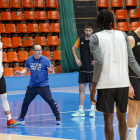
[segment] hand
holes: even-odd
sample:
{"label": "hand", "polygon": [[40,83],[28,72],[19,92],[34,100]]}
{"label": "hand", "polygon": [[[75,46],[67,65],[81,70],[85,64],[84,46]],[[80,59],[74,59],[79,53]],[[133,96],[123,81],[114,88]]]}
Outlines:
{"label": "hand", "polygon": [[91,64],[94,65],[95,63],[94,59],[92,62],[91,60]]}
{"label": "hand", "polygon": [[49,65],[51,66],[46,68],[51,72],[49,73],[53,73],[55,69],[54,65],[52,64]]}
{"label": "hand", "polygon": [[14,72],[15,76],[16,74],[19,75],[24,75],[19,71]]}
{"label": "hand", "polygon": [[96,92],[95,88],[92,88],[92,90],[90,94],[90,98],[92,102],[96,103],[97,101],[95,99],[96,96]]}
{"label": "hand", "polygon": [[76,61],[77,65],[81,67],[82,66],[82,62],[78,59],[76,59]]}
{"label": "hand", "polygon": [[129,90],[128,97],[129,97],[133,99],[135,95],[134,93],[134,89],[133,89],[132,85],[129,86]]}

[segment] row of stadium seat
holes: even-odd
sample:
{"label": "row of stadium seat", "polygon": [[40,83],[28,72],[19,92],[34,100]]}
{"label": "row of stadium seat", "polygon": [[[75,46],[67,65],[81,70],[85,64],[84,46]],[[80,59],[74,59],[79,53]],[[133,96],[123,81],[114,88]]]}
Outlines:
{"label": "row of stadium seat", "polygon": [[[11,38],[6,38],[8,37],[4,38],[4,37],[2,38],[3,48],[9,48],[7,47],[12,48],[17,48],[18,46],[23,47],[33,46],[34,42],[33,44],[33,38],[31,37],[23,37],[23,43],[22,45],[21,37],[12,37],[12,41],[11,42]],[[42,46],[58,46],[60,45],[59,42],[58,36],[47,36],[47,42],[49,43],[46,43],[46,37],[40,36],[36,36],[35,39],[35,43],[38,43]]]}
{"label": "row of stadium seat", "polygon": [[28,20],[45,20],[49,19],[54,20],[58,20],[59,18],[59,12],[57,11],[48,11],[48,18],[47,15],[46,11],[36,11],[36,15],[34,11],[24,11],[24,19],[23,16],[23,12],[19,11],[13,11],[12,14],[12,18],[11,16],[11,12],[1,12],[1,16],[0,20],[4,21],[8,21],[6,20],[10,21],[19,20],[19,21]]}
{"label": "row of stadium seat", "polygon": [[[121,10],[116,10],[116,19],[127,19],[127,10],[125,9],[119,9]],[[139,18],[140,16],[140,9],[130,9],[129,12],[129,18]],[[110,9],[110,13],[111,11],[114,15],[113,10],[111,10]]]}
{"label": "row of stadium seat", "polygon": [[[13,68],[3,68],[4,72],[3,71],[4,77],[20,76],[18,75],[14,75],[14,72],[18,71],[22,71],[23,69],[23,67],[14,67],[14,71],[13,72]],[[61,65],[57,65],[56,67],[57,69],[57,73],[61,73]],[[30,75],[30,71],[29,69],[28,73],[25,74],[25,76],[29,76]],[[48,74],[51,74],[49,72],[48,70]]]}
{"label": "row of stadium seat", "polygon": [[[98,7],[109,7],[109,0],[98,0]],[[112,0],[112,5],[110,6],[115,7],[122,7],[123,5],[123,0]],[[137,6],[137,0],[126,0],[126,6]]]}
{"label": "row of stadium seat", "polygon": [[[30,8],[35,8],[33,7],[41,8],[50,7],[51,8],[55,8],[59,7],[57,3],[57,0],[38,0],[34,0],[34,4],[33,6],[32,0],[22,0],[22,5],[21,7],[20,0],[10,0],[10,6],[8,5],[8,1],[6,0],[0,0],[0,8],[25,8],[23,7]],[[45,5],[45,1],[46,1],[47,5]]]}
{"label": "row of stadium seat", "polygon": [[27,25],[25,24],[17,24],[17,31],[16,28],[15,24],[0,24],[0,33],[33,33],[31,32],[36,33],[46,33],[57,32],[58,34],[59,30],[59,23],[51,23],[51,31],[50,28],[50,24],[48,23],[39,23],[39,25],[36,23],[28,23],[28,31],[27,29]]}
{"label": "row of stadium seat", "polygon": [[[16,62],[22,62],[26,61],[26,60],[28,57],[28,52],[26,51],[18,51],[18,55],[17,56],[17,52],[6,52],[8,53],[4,52],[3,51],[3,56],[2,61],[7,63]],[[49,58],[51,61],[56,60],[60,60],[60,51],[59,50],[55,50],[54,52],[53,50],[53,58],[51,58],[51,54],[50,51],[42,51],[42,55],[43,55]],[[33,51],[29,51],[29,56],[32,56],[33,55]]]}
{"label": "row of stadium seat", "polygon": [[[118,30],[125,31],[129,31],[130,27],[129,29],[129,22],[118,22]],[[139,26],[140,28],[140,22],[131,22],[131,31],[133,31],[137,29]],[[116,29],[116,24],[114,21],[114,29]]]}

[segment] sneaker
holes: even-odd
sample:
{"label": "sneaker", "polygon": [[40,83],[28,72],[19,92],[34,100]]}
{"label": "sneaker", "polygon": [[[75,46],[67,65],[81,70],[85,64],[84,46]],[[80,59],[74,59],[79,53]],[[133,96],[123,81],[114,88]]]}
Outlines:
{"label": "sneaker", "polygon": [[56,125],[62,125],[62,121],[61,123],[60,118],[56,118]]}
{"label": "sneaker", "polygon": [[7,120],[7,127],[13,127],[21,124],[21,122],[17,121],[15,121],[15,120],[11,118],[10,120]]}
{"label": "sneaker", "polygon": [[22,123],[26,123],[25,122],[24,118],[20,117],[17,119],[17,120]]}
{"label": "sneaker", "polygon": [[82,111],[78,110],[78,111],[75,112],[77,113],[71,114],[71,117],[74,117],[85,116],[85,115],[84,111]]}
{"label": "sneaker", "polygon": [[89,117],[95,117],[95,113],[94,109],[91,109],[89,115]]}

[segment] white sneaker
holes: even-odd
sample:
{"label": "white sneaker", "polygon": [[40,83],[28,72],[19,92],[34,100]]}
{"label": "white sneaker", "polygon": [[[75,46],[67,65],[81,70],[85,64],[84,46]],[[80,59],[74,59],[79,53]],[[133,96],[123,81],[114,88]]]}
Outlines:
{"label": "white sneaker", "polygon": [[84,111],[82,111],[78,110],[78,111],[75,112],[77,113],[71,114],[72,117],[76,117],[85,116],[85,115]]}

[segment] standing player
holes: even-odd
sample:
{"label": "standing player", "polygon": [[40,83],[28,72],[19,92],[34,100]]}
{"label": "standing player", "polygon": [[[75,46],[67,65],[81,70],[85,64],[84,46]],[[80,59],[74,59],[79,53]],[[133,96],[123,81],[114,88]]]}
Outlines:
{"label": "standing player", "polygon": [[2,58],[2,49],[3,43],[1,41],[1,34],[0,36],[0,96],[3,108],[7,117],[7,127],[13,127],[21,124],[21,122],[18,122],[12,119],[11,116],[9,104],[7,99],[6,86],[5,80],[3,75],[3,71]]}
{"label": "standing player", "polygon": [[96,108],[99,111],[103,112],[105,124],[105,134],[106,140],[114,140],[113,122],[114,102],[116,102],[116,111],[118,122],[118,126],[119,130],[120,140],[126,140],[127,129],[126,120],[126,113],[127,109],[128,97],[133,97],[134,91],[128,93],[129,85],[128,64],[134,70],[136,74],[140,77],[140,68],[135,59],[131,50],[127,36],[124,32],[115,30],[111,30],[111,28],[114,28],[114,19],[113,15],[109,10],[105,9],[100,12],[100,13],[97,18],[97,26],[100,30],[101,31],[97,33],[92,35],[90,39],[90,45],[91,51],[93,54],[95,60],[94,71],[93,82],[91,96],[91,100],[95,102],[95,87],[97,88],[97,92],[98,94]]}
{"label": "standing player", "polygon": [[[85,31],[85,36],[78,39],[75,44],[72,48],[73,54],[75,58],[75,60],[78,66],[80,66],[79,71],[79,110],[75,113],[71,115],[72,117],[85,116],[84,110],[84,106],[85,94],[86,83],[89,83],[89,89],[91,92],[92,86],[93,70],[93,64],[94,66],[93,58],[92,54],[91,54],[89,46],[89,42],[90,36],[91,36],[93,32],[93,28],[91,23],[86,23],[85,26],[84,33]],[[90,112],[89,117],[95,117],[94,107],[94,103],[92,101],[91,103],[91,108]],[[78,59],[76,52],[76,48],[80,48],[80,52],[81,60]]]}
{"label": "standing player", "polygon": [[[129,70],[130,81],[132,85],[132,87],[130,87],[130,91],[131,90],[133,86],[134,90],[135,96],[132,97],[134,98],[130,98],[128,99],[129,107],[128,115],[127,120],[129,132],[129,135],[128,140],[137,140],[136,133],[137,128],[138,126],[140,115],[140,80],[133,70],[130,67]],[[140,27],[138,28],[134,31],[135,32],[130,33],[128,37],[130,45],[131,48],[135,57],[135,58],[139,65],[140,65]]]}
{"label": "standing player", "polygon": [[35,44],[32,49],[33,49],[34,55],[28,57],[25,63],[25,67],[21,72],[17,71],[16,70],[15,74],[22,75],[26,74],[30,68],[31,73],[29,87],[28,85],[24,100],[23,102],[20,116],[18,120],[22,122],[25,122],[24,118],[27,112],[28,108],[30,104],[33,100],[38,94],[48,103],[52,110],[56,118],[56,124],[61,124],[60,119],[60,113],[59,113],[57,105],[53,99],[51,93],[48,82],[48,69],[52,74],[54,71],[54,67],[55,66],[51,65],[51,61],[46,57],[42,55],[42,48],[39,44]]}

